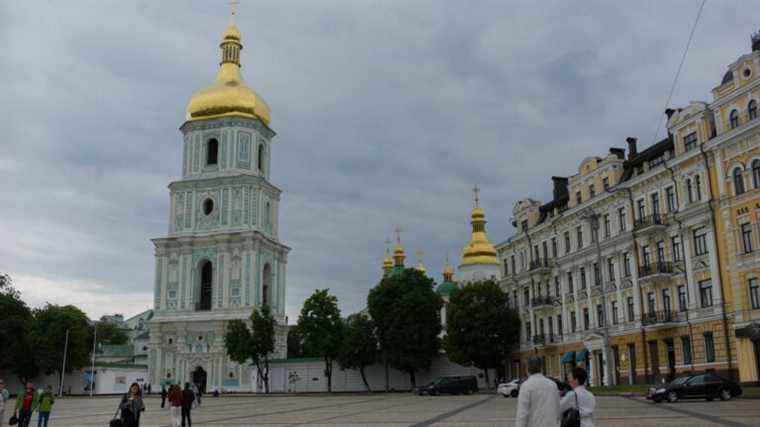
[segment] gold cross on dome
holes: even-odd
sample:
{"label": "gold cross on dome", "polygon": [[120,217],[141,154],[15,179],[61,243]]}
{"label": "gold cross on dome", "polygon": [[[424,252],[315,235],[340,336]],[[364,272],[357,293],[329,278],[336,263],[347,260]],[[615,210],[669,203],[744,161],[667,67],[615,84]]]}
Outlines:
{"label": "gold cross on dome", "polygon": [[419,261],[421,261],[424,254],[424,252],[423,251],[418,249],[418,250],[415,251],[415,254]]}
{"label": "gold cross on dome", "polygon": [[239,0],[232,0],[230,3],[232,11],[232,16],[235,16],[237,12],[237,7],[239,4],[240,3]]}
{"label": "gold cross on dome", "polygon": [[480,190],[478,186],[476,184],[473,189],[474,197],[475,208],[479,207],[479,194]]}
{"label": "gold cross on dome", "polygon": [[402,230],[400,226],[396,226],[394,230],[394,231],[396,235],[396,240],[399,245],[401,243],[401,239],[400,237]]}

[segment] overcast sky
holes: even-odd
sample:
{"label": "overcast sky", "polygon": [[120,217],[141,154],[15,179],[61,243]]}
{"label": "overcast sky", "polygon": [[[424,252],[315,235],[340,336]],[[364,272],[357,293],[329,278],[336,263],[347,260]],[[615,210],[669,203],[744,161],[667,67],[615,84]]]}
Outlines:
{"label": "overcast sky", "polygon": [[[329,1],[242,1],[237,18],[244,45],[242,56],[244,78],[272,107],[272,127],[278,134],[273,150],[272,182],[283,190],[280,214],[280,239],[292,249],[288,262],[287,311],[294,322],[303,300],[315,289],[328,287],[337,295],[345,315],[363,308],[368,290],[378,281],[385,240],[399,224],[408,255],[422,249],[427,270],[438,280],[447,253],[455,263],[468,239],[473,185],[478,184],[492,242],[504,241],[513,231],[509,221],[514,203],[524,196],[546,201],[551,193],[550,175],[571,175],[585,156],[605,154],[610,146],[624,147],[626,136],[639,136],[641,149],[650,145],[700,0],[616,2],[602,1]],[[31,305],[76,303],[94,318],[109,312],[131,315],[151,306],[154,268],[151,238],[165,236],[168,226],[168,183],[181,175],[181,126],[191,93],[212,83],[218,64],[218,44],[229,17],[228,1],[126,1],[1,1],[0,6],[0,195],[0,272],[9,272]],[[709,100],[729,63],[750,50],[750,34],[760,28],[760,10],[743,1],[707,1],[671,105],[680,107],[692,100]]]}

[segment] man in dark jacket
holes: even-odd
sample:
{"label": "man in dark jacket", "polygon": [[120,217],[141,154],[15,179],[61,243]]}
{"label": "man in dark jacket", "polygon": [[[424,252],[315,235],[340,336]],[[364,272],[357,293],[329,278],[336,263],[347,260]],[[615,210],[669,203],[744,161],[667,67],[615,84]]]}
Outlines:
{"label": "man in dark jacket", "polygon": [[161,408],[164,408],[165,406],[165,402],[167,397],[167,393],[166,389],[164,385],[162,385],[161,390],[160,397],[161,395]]}
{"label": "man in dark jacket", "polygon": [[182,415],[182,427],[185,427],[185,419],[187,419],[187,427],[192,427],[191,416],[192,405],[195,398],[195,394],[191,388],[190,383],[185,383],[185,387],[182,394],[182,407],[181,411]]}

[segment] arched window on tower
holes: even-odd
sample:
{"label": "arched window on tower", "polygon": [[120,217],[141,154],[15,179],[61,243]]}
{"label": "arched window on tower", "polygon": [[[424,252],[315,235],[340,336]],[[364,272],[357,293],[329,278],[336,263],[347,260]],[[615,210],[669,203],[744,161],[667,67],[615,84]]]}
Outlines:
{"label": "arched window on tower", "polygon": [[730,127],[732,129],[736,129],[739,125],[739,114],[737,110],[732,110],[729,117]]}
{"label": "arched window on tower", "polygon": [[213,271],[212,263],[207,260],[201,264],[200,271],[200,291],[199,300],[196,307],[196,310],[203,311],[211,310],[212,302],[212,293]]}
{"label": "arched window on tower", "polygon": [[748,105],[748,115],[750,120],[753,120],[757,118],[757,103],[755,100],[751,100]]}
{"label": "arched window on tower", "polygon": [[263,175],[265,170],[264,165],[265,157],[264,144],[260,144],[258,147],[257,163],[259,171],[260,171]]}
{"label": "arched window on tower", "polygon": [[272,281],[272,273],[270,264],[266,263],[263,269],[262,274],[263,278],[262,289],[262,294],[261,298],[262,306],[268,306],[270,302],[270,293]]}
{"label": "arched window on tower", "polygon": [[760,159],[756,159],[752,162],[752,166],[753,184],[754,188],[760,188]]}
{"label": "arched window on tower", "polygon": [[735,195],[740,195],[745,192],[745,188],[743,178],[742,169],[737,167],[733,171],[733,178],[735,190]]}
{"label": "arched window on tower", "polygon": [[689,203],[693,203],[694,199],[693,194],[693,188],[691,179],[687,178],[685,182],[687,196]]}
{"label": "arched window on tower", "polygon": [[218,161],[218,143],[217,139],[213,138],[208,140],[206,150],[206,165],[216,165]]}

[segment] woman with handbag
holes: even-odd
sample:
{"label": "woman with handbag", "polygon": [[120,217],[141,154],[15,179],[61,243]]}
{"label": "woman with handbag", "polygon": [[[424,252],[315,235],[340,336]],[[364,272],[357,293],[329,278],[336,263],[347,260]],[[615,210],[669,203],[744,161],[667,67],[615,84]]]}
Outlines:
{"label": "woman with handbag", "polygon": [[169,391],[168,399],[170,403],[171,417],[171,427],[180,427],[181,423],[182,393],[179,385],[172,385]]}
{"label": "woman with handbag", "polygon": [[145,411],[145,408],[140,387],[137,383],[132,383],[127,393],[123,396],[119,407],[121,411],[121,419],[123,427],[139,427],[141,412]]}
{"label": "woman with handbag", "polygon": [[567,393],[560,401],[560,408],[562,415],[562,427],[593,427],[593,412],[595,408],[595,398],[592,393],[587,390],[584,385],[588,376],[584,368],[576,367],[572,371],[568,377],[568,382],[574,390]]}

